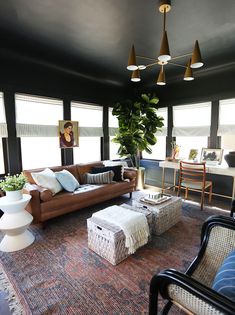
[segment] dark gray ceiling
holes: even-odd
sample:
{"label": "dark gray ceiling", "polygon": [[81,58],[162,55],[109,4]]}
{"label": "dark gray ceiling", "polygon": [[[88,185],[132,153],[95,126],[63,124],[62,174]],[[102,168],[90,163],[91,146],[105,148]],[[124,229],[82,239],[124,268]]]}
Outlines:
{"label": "dark gray ceiling", "polygon": [[[1,53],[11,55],[15,58],[23,57],[37,63],[64,70],[75,75],[124,87],[129,81],[130,75],[126,68],[130,46],[134,43],[137,54],[156,58],[159,51],[162,32],[163,15],[158,12],[158,1],[146,0],[6,0],[1,0],[0,8]],[[195,71],[195,78],[228,68],[235,67],[235,0],[172,0],[172,9],[167,15],[167,27],[169,43],[172,56],[182,55],[192,51],[195,40],[199,40],[202,56],[206,66]],[[142,84],[149,86],[153,85],[160,67],[156,66],[142,72]],[[182,78],[184,69],[175,66],[167,65],[166,74],[168,82],[174,82]],[[187,59],[182,59],[182,64],[186,63]]]}

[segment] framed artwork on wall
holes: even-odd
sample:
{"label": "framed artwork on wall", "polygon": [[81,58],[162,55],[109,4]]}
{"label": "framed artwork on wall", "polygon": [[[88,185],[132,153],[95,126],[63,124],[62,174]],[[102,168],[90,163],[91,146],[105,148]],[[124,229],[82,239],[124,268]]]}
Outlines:
{"label": "framed artwork on wall", "polygon": [[64,120],[60,120],[58,124],[59,134],[59,144],[60,148],[65,148],[78,147],[79,145],[78,123],[78,121]]}
{"label": "framed artwork on wall", "polygon": [[190,149],[188,160],[196,161],[198,157],[198,150],[196,149]]}
{"label": "framed artwork on wall", "polygon": [[221,164],[223,152],[223,149],[216,149],[206,148],[202,148],[201,157],[201,162],[206,161],[204,162],[215,164]]}

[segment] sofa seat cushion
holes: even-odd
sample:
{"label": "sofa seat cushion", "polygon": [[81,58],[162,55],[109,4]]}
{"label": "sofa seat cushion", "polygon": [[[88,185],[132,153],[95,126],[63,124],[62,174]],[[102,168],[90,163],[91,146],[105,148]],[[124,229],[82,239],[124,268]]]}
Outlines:
{"label": "sofa seat cushion", "polygon": [[65,190],[69,192],[73,192],[79,187],[79,183],[75,177],[68,171],[67,170],[63,170],[59,172],[55,172],[56,179],[57,179]]}
{"label": "sofa seat cushion", "polygon": [[63,190],[63,191],[55,195],[52,199],[47,202],[41,203],[41,208],[42,216],[50,217],[52,212],[57,213],[57,215],[87,207],[115,197],[115,196],[119,196],[128,192],[132,191],[132,187],[131,187],[129,182],[123,181],[125,182],[118,182],[109,184],[99,185],[98,184],[98,188],[80,193],[76,193],[76,191],[73,193],[67,192]]}
{"label": "sofa seat cushion", "polygon": [[234,301],[235,301],[235,250],[233,250],[225,259],[219,269],[216,275],[212,285],[212,288],[219,293],[225,296]]}
{"label": "sofa seat cushion", "polygon": [[115,166],[99,167],[92,167],[91,172],[92,174],[103,173],[109,171],[113,171],[114,173],[113,181],[122,181],[123,179],[124,167],[121,165],[117,165]]}
{"label": "sofa seat cushion", "polygon": [[55,174],[51,169],[47,168],[43,170],[43,171],[35,173],[31,173],[32,176],[37,185],[41,186],[50,190],[51,190],[53,195],[57,194],[59,192],[63,189],[61,185],[58,181],[55,176]]}

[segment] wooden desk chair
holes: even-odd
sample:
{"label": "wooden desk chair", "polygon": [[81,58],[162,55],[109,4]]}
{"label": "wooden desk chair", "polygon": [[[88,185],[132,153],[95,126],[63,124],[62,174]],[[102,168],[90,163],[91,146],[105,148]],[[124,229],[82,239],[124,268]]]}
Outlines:
{"label": "wooden desk chair", "polygon": [[185,199],[187,199],[188,195],[188,190],[199,191],[201,192],[201,210],[203,210],[204,200],[204,196],[206,189],[209,189],[209,202],[211,202],[212,194],[212,182],[210,181],[206,181],[206,173],[205,162],[201,163],[196,163],[180,161],[179,179],[178,196],[179,196],[182,188],[185,189]]}

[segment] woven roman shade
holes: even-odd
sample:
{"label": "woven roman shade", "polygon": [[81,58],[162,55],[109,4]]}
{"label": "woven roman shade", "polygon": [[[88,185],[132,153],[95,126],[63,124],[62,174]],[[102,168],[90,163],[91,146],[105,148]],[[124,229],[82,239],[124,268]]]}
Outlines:
{"label": "woven roman shade", "polygon": [[58,121],[63,118],[63,101],[58,99],[47,98],[43,97],[23,94],[15,94],[16,110],[16,127],[17,137],[58,137]]}
{"label": "woven roman shade", "polygon": [[71,102],[71,114],[72,120],[79,121],[79,136],[82,137],[103,137],[103,107],[98,105],[83,103],[75,102]]}
{"label": "woven roman shade", "polygon": [[235,98],[231,99],[221,100],[219,103],[219,119],[218,136],[229,135],[234,135],[235,133]]}
{"label": "woven roman shade", "polygon": [[172,135],[175,136],[190,136],[188,137],[197,136],[210,136],[211,114],[211,102],[204,102],[206,103],[201,103],[186,105],[173,106],[173,128]]}
{"label": "woven roman shade", "polygon": [[0,137],[6,137],[8,136],[6,120],[5,113],[4,101],[3,97],[3,93],[1,92],[0,92]]}

